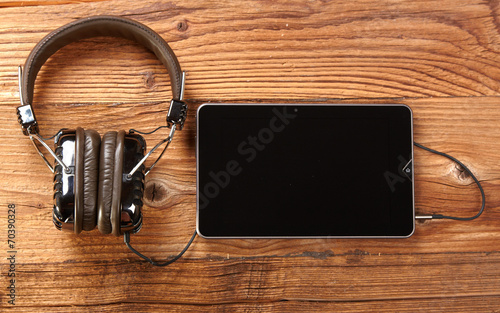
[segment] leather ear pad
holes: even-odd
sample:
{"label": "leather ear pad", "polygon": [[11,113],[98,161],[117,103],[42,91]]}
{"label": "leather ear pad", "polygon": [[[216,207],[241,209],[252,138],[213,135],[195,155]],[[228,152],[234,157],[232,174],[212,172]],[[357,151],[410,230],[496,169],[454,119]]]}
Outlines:
{"label": "leather ear pad", "polygon": [[101,139],[97,131],[93,130],[85,130],[84,168],[83,172],[84,180],[84,189],[83,197],[84,195],[83,205],[84,203],[83,212],[82,227],[84,231],[89,231],[95,229],[97,218],[97,194],[98,182]]}
{"label": "leather ear pad", "polygon": [[76,234],[78,234],[82,231],[83,209],[83,192],[84,176],[83,171],[84,167],[83,163],[84,157],[84,131],[82,128],[78,127],[75,132],[75,161],[74,192],[74,217],[73,223],[74,221],[73,229]]}
{"label": "leather ear pad", "polygon": [[123,130],[118,132],[114,131],[106,133],[102,138],[100,154],[99,187],[98,194],[98,216],[97,220],[98,228],[102,234],[107,234],[112,233],[118,237],[121,233],[121,188],[123,172],[123,156],[125,132]]}
{"label": "leather ear pad", "polygon": [[100,135],[94,130],[84,130],[79,126],[75,132],[75,175],[74,179],[75,185],[74,192],[75,196],[74,231],[77,235],[83,230],[88,231],[95,228],[96,222],[97,185],[98,175],[98,169],[100,141]]}

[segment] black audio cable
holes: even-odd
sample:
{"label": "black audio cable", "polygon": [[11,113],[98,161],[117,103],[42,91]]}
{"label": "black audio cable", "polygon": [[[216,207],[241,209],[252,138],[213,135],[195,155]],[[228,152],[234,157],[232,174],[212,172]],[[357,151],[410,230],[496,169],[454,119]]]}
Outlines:
{"label": "black audio cable", "polygon": [[448,216],[440,214],[435,214],[423,216],[416,216],[416,219],[449,219],[463,221],[468,221],[473,220],[479,217],[483,212],[485,208],[486,199],[485,198],[485,194],[481,184],[475,176],[470,169],[457,159],[448,154],[431,149],[424,146],[418,143],[414,142],[414,145],[420,148],[425,150],[445,157],[453,161],[462,167],[472,178],[476,184],[481,194],[482,202],[481,207],[476,215],[469,217],[460,217]]}
{"label": "black audio cable", "polygon": [[194,240],[197,234],[197,233],[195,230],[191,238],[187,244],[184,248],[179,254],[172,258],[164,262],[157,262],[152,260],[151,258],[147,257],[136,250],[131,246],[130,241],[130,233],[125,231],[124,236],[124,241],[127,247],[134,253],[145,260],[152,264],[152,265],[161,267],[169,265],[173,263],[183,256],[182,255],[188,250],[188,249]]}

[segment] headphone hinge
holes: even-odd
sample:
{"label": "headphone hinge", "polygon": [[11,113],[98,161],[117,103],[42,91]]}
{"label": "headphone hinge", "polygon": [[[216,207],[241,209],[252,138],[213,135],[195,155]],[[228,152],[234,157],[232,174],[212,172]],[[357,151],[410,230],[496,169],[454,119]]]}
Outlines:
{"label": "headphone hinge", "polygon": [[38,133],[39,129],[38,130],[38,125],[31,104],[25,104],[23,97],[22,79],[23,75],[22,76],[23,71],[21,66],[19,66],[18,69],[19,96],[21,105],[16,109],[18,117],[18,121],[21,126],[24,135],[29,136],[31,132]]}
{"label": "headphone hinge", "polygon": [[24,105],[17,107],[17,109],[18,121],[22,128],[23,134],[27,136],[29,136],[29,132],[33,132],[37,133],[38,131],[38,126],[32,109],[31,105],[27,104],[28,105]]}
{"label": "headphone hinge", "polygon": [[179,129],[182,130],[185,121],[187,116],[187,111],[188,107],[187,104],[182,101],[173,99],[172,101],[171,99],[170,107],[167,115],[166,122],[167,120],[167,125],[169,128],[171,124],[178,125]]}

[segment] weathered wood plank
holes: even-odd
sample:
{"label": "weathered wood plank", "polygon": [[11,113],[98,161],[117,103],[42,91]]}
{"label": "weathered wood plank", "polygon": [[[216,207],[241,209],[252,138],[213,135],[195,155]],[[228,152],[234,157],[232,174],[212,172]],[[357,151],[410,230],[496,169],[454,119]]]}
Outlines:
{"label": "weathered wood plank", "polygon": [[[277,304],[284,301],[301,302],[349,303],[356,302],[415,302],[419,300],[434,302],[438,298],[450,300],[483,296],[485,300],[498,299],[499,293],[496,285],[499,273],[499,253],[419,254],[371,254],[361,251],[353,251],[345,254],[323,253],[304,253],[300,255],[233,258],[204,258],[193,261],[186,259],[170,268],[160,271],[151,271],[149,266],[131,260],[93,262],[75,261],[65,265],[59,262],[36,264],[23,264],[20,268],[19,290],[24,290],[23,303],[39,307],[56,306],[69,306],[82,300],[88,305],[127,303],[155,303],[197,305],[201,306],[229,304],[260,303]],[[67,292],[70,297],[49,298],[43,293],[52,291],[55,285]],[[70,267],[74,272],[72,279],[60,274],[60,267]],[[41,274],[50,279],[39,281],[36,277]],[[449,259],[444,268],[442,262]]]}
{"label": "weathered wood plank", "polygon": [[[96,13],[95,5],[83,4],[69,6],[77,13],[59,12],[56,6],[40,6],[24,8],[22,13],[30,16],[36,23],[28,24],[18,17],[14,9],[5,9],[4,30],[10,35],[3,38],[3,53],[17,56],[19,64],[38,40],[49,31],[80,16],[105,12],[133,17],[148,24],[165,37],[177,53],[183,66],[190,72],[187,90],[191,98],[202,100],[269,100],[284,99],[309,100],[330,98],[429,97],[497,95],[499,89],[498,48],[495,26],[495,10],[476,1],[463,1],[459,8],[454,1],[441,1],[438,8],[434,2],[419,1],[413,4],[403,1],[381,5],[377,2],[365,2],[362,9],[350,2],[316,3],[237,2],[173,3],[145,3],[139,7],[120,1],[103,2]],[[142,50],[119,41],[93,40],[97,45],[75,44],[73,49],[67,48],[51,61],[53,66],[47,67],[43,82],[51,81],[52,88],[44,87],[44,102],[81,102],[82,87],[91,85],[90,93],[86,90],[86,102],[101,101],[121,102],[145,93],[138,73],[142,62],[155,62],[152,56],[145,60],[133,57]],[[55,66],[68,59],[79,59],[78,63]],[[126,79],[137,65],[136,80]],[[118,51],[131,53],[116,57]],[[115,58],[128,62],[115,62]],[[112,86],[113,93],[106,92]],[[103,50],[108,52],[99,56]]]}
{"label": "weathered wood plank", "polygon": [[[6,232],[8,203],[16,203],[17,257],[17,310],[38,312],[123,311],[137,312],[262,311],[291,312],[359,311],[496,312],[500,306],[499,252],[500,228],[500,105],[499,5],[495,2],[467,1],[288,1],[110,1],[48,1],[0,2],[0,127],[3,137],[0,153],[0,241],[2,290],[8,290]],[[484,215],[474,222],[434,221],[419,222],[414,237],[402,240],[206,240],[198,237],[184,259],[164,269],[151,268],[126,249],[121,238],[102,236],[96,230],[80,236],[55,231],[51,221],[52,177],[19,129],[14,112],[18,101],[17,68],[44,34],[74,19],[95,14],[112,14],[131,17],[155,29],[171,44],[188,76],[185,94],[191,109],[184,131],[178,132],[165,161],[160,162],[148,181],[164,191],[153,201],[146,198],[144,230],[131,238],[135,247],[158,260],[179,252],[195,228],[195,111],[202,102],[405,103],[413,109],[415,141],[454,155],[468,165],[484,184],[488,204]],[[62,127],[96,128],[102,135],[108,130],[136,128],[148,131],[163,123],[170,95],[169,77],[158,60],[144,48],[126,40],[97,38],[72,44],[56,54],[40,72],[35,91],[35,108],[44,135],[51,135]],[[469,216],[475,213],[481,201],[473,182],[450,161],[417,149],[415,155],[417,212]],[[146,136],[149,147],[165,136],[164,132]],[[9,308],[5,291],[0,293],[0,308]]]}

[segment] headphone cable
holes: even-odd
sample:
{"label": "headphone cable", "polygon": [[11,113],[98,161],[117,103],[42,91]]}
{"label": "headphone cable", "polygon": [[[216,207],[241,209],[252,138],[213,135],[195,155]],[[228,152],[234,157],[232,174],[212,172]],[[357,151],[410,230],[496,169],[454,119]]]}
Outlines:
{"label": "headphone cable", "polygon": [[130,232],[125,232],[124,235],[124,241],[127,247],[134,253],[143,259],[155,266],[163,267],[171,264],[178,260],[188,249],[194,240],[197,234],[196,229],[191,238],[187,244],[181,252],[170,260],[163,262],[157,262],[139,252],[132,247],[130,243]]}
{"label": "headphone cable", "polygon": [[427,216],[416,216],[417,219],[449,219],[463,221],[468,221],[473,220],[479,217],[483,212],[485,208],[486,199],[485,198],[485,194],[482,186],[479,180],[475,176],[470,169],[457,159],[448,154],[431,149],[424,146],[418,143],[414,142],[414,145],[422,149],[438,155],[443,156],[453,161],[463,168],[470,176],[473,179],[481,193],[482,203],[480,208],[477,214],[473,216],[469,217],[460,217],[448,216],[440,214],[434,214]]}

